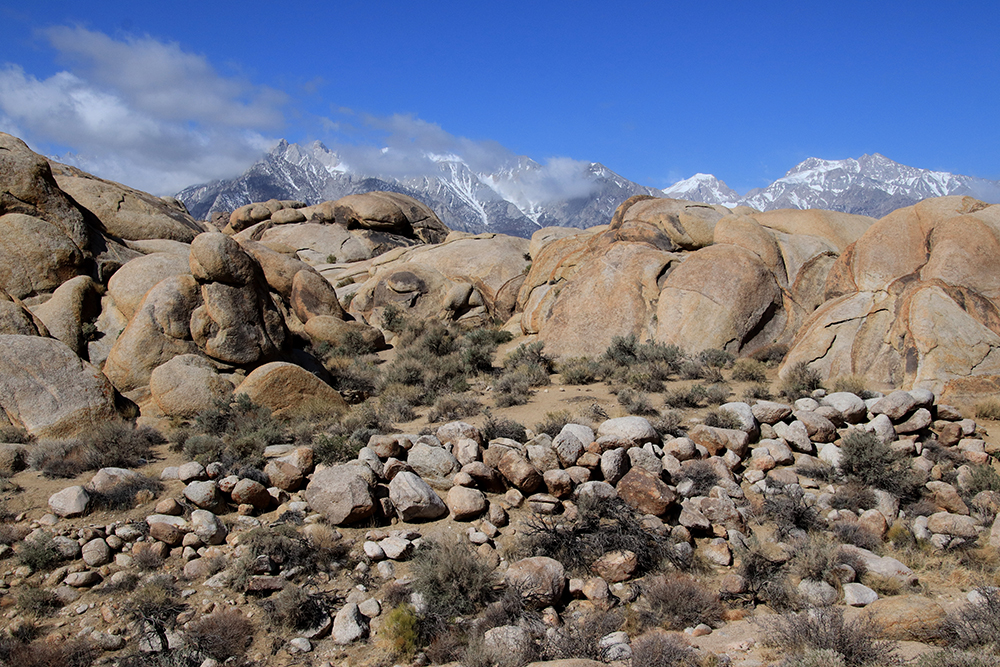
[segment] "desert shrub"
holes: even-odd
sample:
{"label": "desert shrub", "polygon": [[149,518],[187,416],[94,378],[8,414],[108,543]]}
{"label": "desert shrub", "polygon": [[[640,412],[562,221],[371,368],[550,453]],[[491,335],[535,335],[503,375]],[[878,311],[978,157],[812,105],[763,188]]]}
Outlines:
{"label": "desert shrub", "polygon": [[390,303],[383,307],[380,318],[381,328],[394,333],[398,333],[402,332],[406,324],[405,317],[403,310],[394,304]]}
{"label": "desert shrub", "polygon": [[525,367],[542,370],[546,377],[553,371],[553,360],[543,353],[544,344],[541,340],[527,344],[522,344],[508,354],[504,361],[504,368],[510,370]]}
{"label": "desert shrub", "polygon": [[18,560],[24,565],[35,571],[46,570],[51,568],[63,558],[55,545],[51,534],[43,531],[32,537],[24,540],[15,549]]}
{"label": "desert shrub", "polygon": [[602,638],[611,633],[621,629],[625,621],[623,614],[615,611],[589,613],[577,618],[571,618],[554,633],[546,633],[542,649],[542,657],[546,660],[578,659],[582,658],[601,662],[605,657],[599,643]]}
{"label": "desert shrub", "polygon": [[463,651],[458,662],[465,667],[520,667],[534,661],[538,653],[536,645],[529,637],[515,645],[508,644],[501,648],[486,645],[484,635],[477,633],[471,637]]}
{"label": "desert shrub", "polygon": [[534,429],[536,433],[546,433],[552,437],[556,437],[565,425],[573,421],[573,416],[568,410],[561,410],[554,412],[548,412],[544,421],[536,424]]}
{"label": "desert shrub", "polygon": [[414,554],[412,561],[412,587],[415,592],[422,594],[429,607],[428,613],[446,619],[479,611],[493,596],[494,571],[491,565],[463,543],[428,540]]}
{"label": "desert shrub", "polygon": [[148,502],[157,496],[163,489],[163,484],[158,479],[143,475],[132,478],[127,478],[105,491],[89,491],[91,499],[89,510],[121,510],[130,509],[142,502]]}
{"label": "desert shrub", "polygon": [[2,425],[0,428],[0,442],[20,444],[27,444],[33,441],[33,437],[23,428],[11,425]]}
{"label": "desert shrub", "polygon": [[758,350],[751,354],[751,358],[761,361],[770,366],[778,366],[787,354],[789,349],[787,345],[781,344],[774,344]]}
{"label": "desert shrub", "polygon": [[990,646],[995,652],[1000,646],[1000,590],[992,587],[977,588],[978,599],[969,602],[948,616],[945,623],[945,634],[951,644],[962,649],[977,649]]}
{"label": "desert shrub", "polygon": [[678,410],[668,409],[651,417],[649,421],[654,428],[661,436],[666,435],[677,437],[683,436],[685,432],[681,425],[683,417],[683,413]]}
{"label": "desert shrub", "polygon": [[687,359],[682,362],[679,367],[678,372],[681,378],[687,380],[694,380],[702,378],[705,372],[706,366],[702,361]]}
{"label": "desert shrub", "polygon": [[733,365],[732,372],[732,380],[741,382],[766,383],[766,364],[758,360],[750,358],[738,359]]}
{"label": "desert shrub", "polygon": [[857,375],[839,376],[834,381],[833,392],[849,392],[863,399],[873,398],[875,393],[867,389],[867,381],[863,376]]}
{"label": "desert shrub", "polygon": [[0,664],[16,667],[90,667],[102,652],[90,641],[78,637],[61,641],[54,641],[49,638],[42,638],[28,643],[15,640],[8,642],[0,642]]}
{"label": "desert shrub", "polygon": [[530,378],[519,370],[504,374],[493,384],[496,407],[508,407],[516,405],[523,405],[529,402],[532,393],[531,389],[532,385]]}
{"label": "desert shrub", "polygon": [[780,388],[780,394],[789,400],[794,400],[811,395],[813,391],[822,387],[822,379],[819,373],[808,366],[807,362],[798,362],[788,370]]}
{"label": "desert shrub", "polygon": [[673,408],[692,408],[699,407],[706,399],[707,395],[707,391],[705,387],[701,385],[693,385],[685,389],[681,388],[671,390],[665,393],[664,398],[665,404]]}
{"label": "desert shrub", "polygon": [[728,401],[731,394],[732,393],[728,386],[721,384],[713,384],[705,387],[705,402],[709,405],[719,405]]}
{"label": "desert shrub", "polygon": [[627,388],[619,391],[617,395],[618,402],[626,411],[629,415],[654,415],[659,413],[650,401],[649,396],[642,392]]}
{"label": "desert shrub", "polygon": [[[323,365],[329,373],[331,385],[336,389],[351,403],[362,401],[376,393],[380,385],[384,380],[382,373],[377,363],[377,357],[370,355],[360,356],[328,356],[323,358]],[[420,368],[416,372],[421,373]]]}
{"label": "desert shrub", "polygon": [[409,604],[402,604],[395,607],[386,615],[378,632],[378,644],[387,650],[394,656],[408,661],[413,657],[418,646],[419,632],[419,619],[413,606]]}
{"label": "desert shrub", "polygon": [[791,594],[785,570],[785,558],[779,556],[769,549],[752,534],[744,547],[738,550],[739,560],[737,572],[746,582],[746,599],[754,604],[766,603],[776,609],[788,608],[791,603]]}
{"label": "desert shrub", "polygon": [[148,572],[159,570],[164,565],[164,558],[157,550],[148,545],[136,551],[133,555],[133,560],[135,564],[141,571]]}
{"label": "desert shrub", "polygon": [[623,550],[631,551],[637,555],[639,574],[659,568],[664,558],[669,558],[672,553],[666,540],[644,529],[633,511],[619,498],[603,500],[582,498],[578,505],[578,516],[573,522],[536,515],[527,521],[521,548],[527,556],[547,556],[560,561],[567,568],[578,573],[589,572],[589,568],[596,559],[609,552]]}
{"label": "desert shrub", "polygon": [[17,593],[15,602],[20,614],[31,616],[49,616],[62,606],[60,599],[51,591],[43,588],[23,587]]}
{"label": "desert shrub", "polygon": [[692,495],[699,496],[707,496],[710,491],[719,482],[719,475],[713,466],[705,460],[694,460],[684,465],[678,477],[678,481],[684,480],[688,480],[694,484],[693,488]]}
{"label": "desert shrub", "polygon": [[569,385],[586,385],[596,382],[600,375],[600,364],[588,357],[578,357],[567,360],[558,366],[558,370],[562,377],[562,383]]}
{"label": "desert shrub", "polygon": [[47,477],[72,478],[85,471],[106,467],[133,467],[144,464],[152,454],[152,447],[165,441],[159,432],[149,427],[135,427],[124,422],[111,421],[103,423],[73,439],[38,442],[30,451],[28,462],[31,467],[40,471]]}
{"label": "desert shrub", "polygon": [[394,423],[411,421],[417,418],[417,413],[412,408],[416,405],[420,405],[422,399],[414,394],[419,393],[419,389],[412,387],[406,387],[402,385],[391,385],[392,388],[381,395],[378,400],[378,411],[390,422]]}
{"label": "desert shrub", "polygon": [[273,626],[289,632],[301,631],[316,627],[328,613],[324,599],[319,596],[312,596],[298,586],[289,585],[272,597],[261,602],[261,606],[269,623]]}
{"label": "desert shrub", "polygon": [[[266,407],[255,405],[246,393],[238,393],[229,400],[221,400],[197,415],[194,426],[207,435],[221,440],[224,449],[217,451],[218,443],[214,441],[199,441],[199,446],[205,447],[196,460],[206,464],[211,457],[227,465],[244,464],[259,467],[263,464],[263,450],[270,445],[287,442],[287,435],[284,428]],[[192,438],[184,445],[190,447]]]}
{"label": "desert shrub", "polygon": [[511,419],[503,417],[498,418],[488,413],[486,419],[481,429],[484,438],[487,442],[497,438],[506,438],[523,443],[527,440],[526,430],[523,425]]}
{"label": "desert shrub", "polygon": [[809,649],[800,655],[788,657],[778,663],[778,667],[846,667],[844,656],[837,652],[829,649]]}
{"label": "desert shrub", "polygon": [[970,471],[964,486],[964,492],[970,498],[983,491],[991,491],[1000,492],[1000,476],[992,466],[988,464],[979,464],[970,466]]}
{"label": "desert shrub", "polygon": [[843,438],[841,450],[842,455],[839,469],[844,476],[862,485],[878,488],[900,497],[913,495],[916,484],[911,470],[905,457],[894,451],[874,434],[857,429],[853,429]]}
{"label": "desert shrub", "polygon": [[634,388],[646,391],[662,391],[662,383],[680,370],[683,354],[677,346],[651,342],[640,343],[635,333],[624,337],[616,336],[598,362],[607,381],[615,383],[626,383]]}
{"label": "desert shrub", "polygon": [[165,578],[159,577],[148,581],[136,589],[128,598],[125,608],[128,620],[132,623],[137,633],[147,639],[153,647],[159,646],[161,650],[168,648],[167,631],[175,626],[177,617],[186,607],[179,597],[177,590],[171,582]]}
{"label": "desert shrub", "polygon": [[307,572],[312,571],[320,554],[293,525],[279,524],[271,527],[263,526],[249,530],[240,541],[245,550],[243,554],[231,567],[232,575],[229,585],[236,590],[246,590],[258,559],[265,558],[276,567],[287,570],[298,567]]}
{"label": "desert shrub", "polygon": [[974,407],[976,418],[996,421],[1000,421],[1000,400],[993,398],[989,398],[976,403]]}
{"label": "desert shrub", "polygon": [[795,470],[798,475],[820,481],[833,483],[839,479],[838,469],[819,459],[814,460],[796,465]]}
{"label": "desert shrub", "polygon": [[734,414],[726,410],[712,409],[705,415],[703,423],[707,426],[728,429],[740,429],[743,425],[741,420]]}
{"label": "desert shrub", "polygon": [[779,535],[783,537],[790,535],[796,530],[808,531],[822,527],[822,522],[815,508],[807,504],[804,498],[804,491],[796,484],[776,488],[768,493],[761,504],[760,511],[763,519],[771,521],[775,524]]}
{"label": "desert shrub", "polygon": [[652,622],[646,626],[659,626],[668,630],[681,630],[689,626],[705,623],[718,628],[723,619],[724,608],[717,595],[685,573],[675,575],[653,577],[644,584],[642,592],[644,607]]}
{"label": "desert shrub", "polygon": [[185,635],[187,640],[196,651],[220,662],[243,657],[253,639],[254,626],[249,619],[236,609],[223,608],[188,624]]}
{"label": "desert shrub", "polygon": [[1000,658],[984,654],[980,652],[967,652],[950,649],[927,653],[918,657],[914,663],[915,667],[1000,667]]}
{"label": "desert shrub", "polygon": [[853,522],[839,522],[833,526],[833,532],[838,541],[872,551],[876,551],[882,544],[882,539],[876,534],[865,528],[860,523]]}
{"label": "desert shrub", "polygon": [[841,655],[846,665],[856,667],[873,664],[881,665],[897,662],[895,642],[881,639],[881,626],[870,616],[862,616],[850,622],[844,620],[843,610],[839,607],[825,607],[798,613],[788,613],[777,616],[766,617],[761,620],[766,644],[800,655],[809,650],[831,650]]}
{"label": "desert shrub", "polygon": [[713,348],[708,348],[699,353],[698,359],[707,366],[717,368],[726,368],[733,364],[735,358],[733,354],[724,350]]}
{"label": "desert shrub", "polygon": [[868,487],[853,481],[838,487],[830,501],[831,508],[840,509],[848,509],[857,513],[877,507],[877,499],[873,491]]}
{"label": "desert shrub", "polygon": [[702,664],[698,652],[676,635],[667,633],[661,630],[652,630],[636,638],[632,644],[632,665],[647,667],[697,667]]}
{"label": "desert shrub", "polygon": [[830,538],[820,533],[810,533],[806,537],[796,540],[794,544],[794,554],[788,564],[789,572],[801,579],[807,579],[826,582],[836,586],[836,578],[833,573],[833,567],[837,565],[836,556],[836,549],[838,545]]}
{"label": "desert shrub", "polygon": [[742,394],[743,401],[751,405],[758,400],[772,400],[772,394],[768,385],[761,383],[756,383],[747,387]]}
{"label": "desert shrub", "polygon": [[467,417],[471,417],[481,413],[482,405],[475,397],[471,396],[452,394],[448,394],[440,397],[435,401],[433,409],[427,414],[427,420],[432,423],[454,421]]}

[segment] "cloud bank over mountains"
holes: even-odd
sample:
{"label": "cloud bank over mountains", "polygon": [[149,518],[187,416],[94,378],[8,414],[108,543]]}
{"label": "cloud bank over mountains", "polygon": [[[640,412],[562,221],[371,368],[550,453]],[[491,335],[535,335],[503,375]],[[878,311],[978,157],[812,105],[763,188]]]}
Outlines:
{"label": "cloud bank over mountains", "polygon": [[[438,174],[438,163],[456,155],[477,172],[492,173],[517,163],[518,157],[497,142],[472,140],[450,134],[438,125],[407,114],[376,116],[341,108],[322,118],[294,108],[295,100],[285,91],[253,83],[244,77],[222,73],[204,56],[184,50],[180,45],[146,36],[113,37],[87,28],[60,26],[37,33],[65,67],[47,77],[39,78],[15,63],[0,64],[0,129],[20,137],[34,148],[100,176],[159,194],[170,194],[190,185],[236,176],[277,143],[288,129],[293,110],[298,121],[317,128],[308,139],[319,139],[331,145],[354,172],[396,178]],[[529,198],[540,201],[587,195],[591,184],[583,177],[590,163],[554,157],[529,173],[520,185]]]}

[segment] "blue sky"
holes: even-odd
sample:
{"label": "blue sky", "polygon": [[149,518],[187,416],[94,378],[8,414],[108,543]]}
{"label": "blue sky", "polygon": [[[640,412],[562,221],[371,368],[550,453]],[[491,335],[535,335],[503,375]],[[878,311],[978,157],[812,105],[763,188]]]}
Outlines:
{"label": "blue sky", "polygon": [[770,182],[807,156],[837,159],[878,152],[905,164],[1000,180],[1000,39],[1000,2],[659,2],[655,3],[449,2],[60,2],[0,3],[0,129],[23,137],[35,150],[68,159],[103,176],[163,194],[196,182],[235,175],[278,138],[359,147],[459,153],[487,160],[508,152],[544,161],[555,158],[600,162],[633,181],[660,188],[698,172],[713,173],[741,193]]}

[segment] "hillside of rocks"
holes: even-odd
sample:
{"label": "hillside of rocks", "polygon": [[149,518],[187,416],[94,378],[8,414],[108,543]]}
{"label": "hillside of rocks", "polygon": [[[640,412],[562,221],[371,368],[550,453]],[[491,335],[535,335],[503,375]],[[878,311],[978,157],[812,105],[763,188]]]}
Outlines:
{"label": "hillside of rocks", "polygon": [[623,202],[607,225],[586,229],[544,228],[530,239],[450,232],[427,206],[397,193],[373,192],[315,205],[275,200],[250,204],[213,223],[193,219],[181,205],[44,159],[15,137],[0,133],[0,570],[0,665],[51,665],[442,664],[488,667],[547,662],[555,666],[891,664],[897,656],[930,667],[939,659],[940,646],[960,661],[999,642],[1000,476],[996,473],[1000,329],[1000,208],[960,196],[927,200],[878,220],[828,211],[759,211],[640,196]]}

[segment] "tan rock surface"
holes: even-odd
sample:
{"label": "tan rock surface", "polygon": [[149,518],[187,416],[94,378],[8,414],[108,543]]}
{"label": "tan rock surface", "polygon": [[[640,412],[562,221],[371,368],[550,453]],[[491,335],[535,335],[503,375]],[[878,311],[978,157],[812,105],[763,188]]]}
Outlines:
{"label": "tan rock surface", "polygon": [[301,367],[287,362],[271,362],[256,369],[236,388],[235,393],[246,393],[254,403],[266,407],[279,416],[292,415],[298,410],[308,407],[314,411],[340,412],[346,409],[346,403],[337,391]]}

